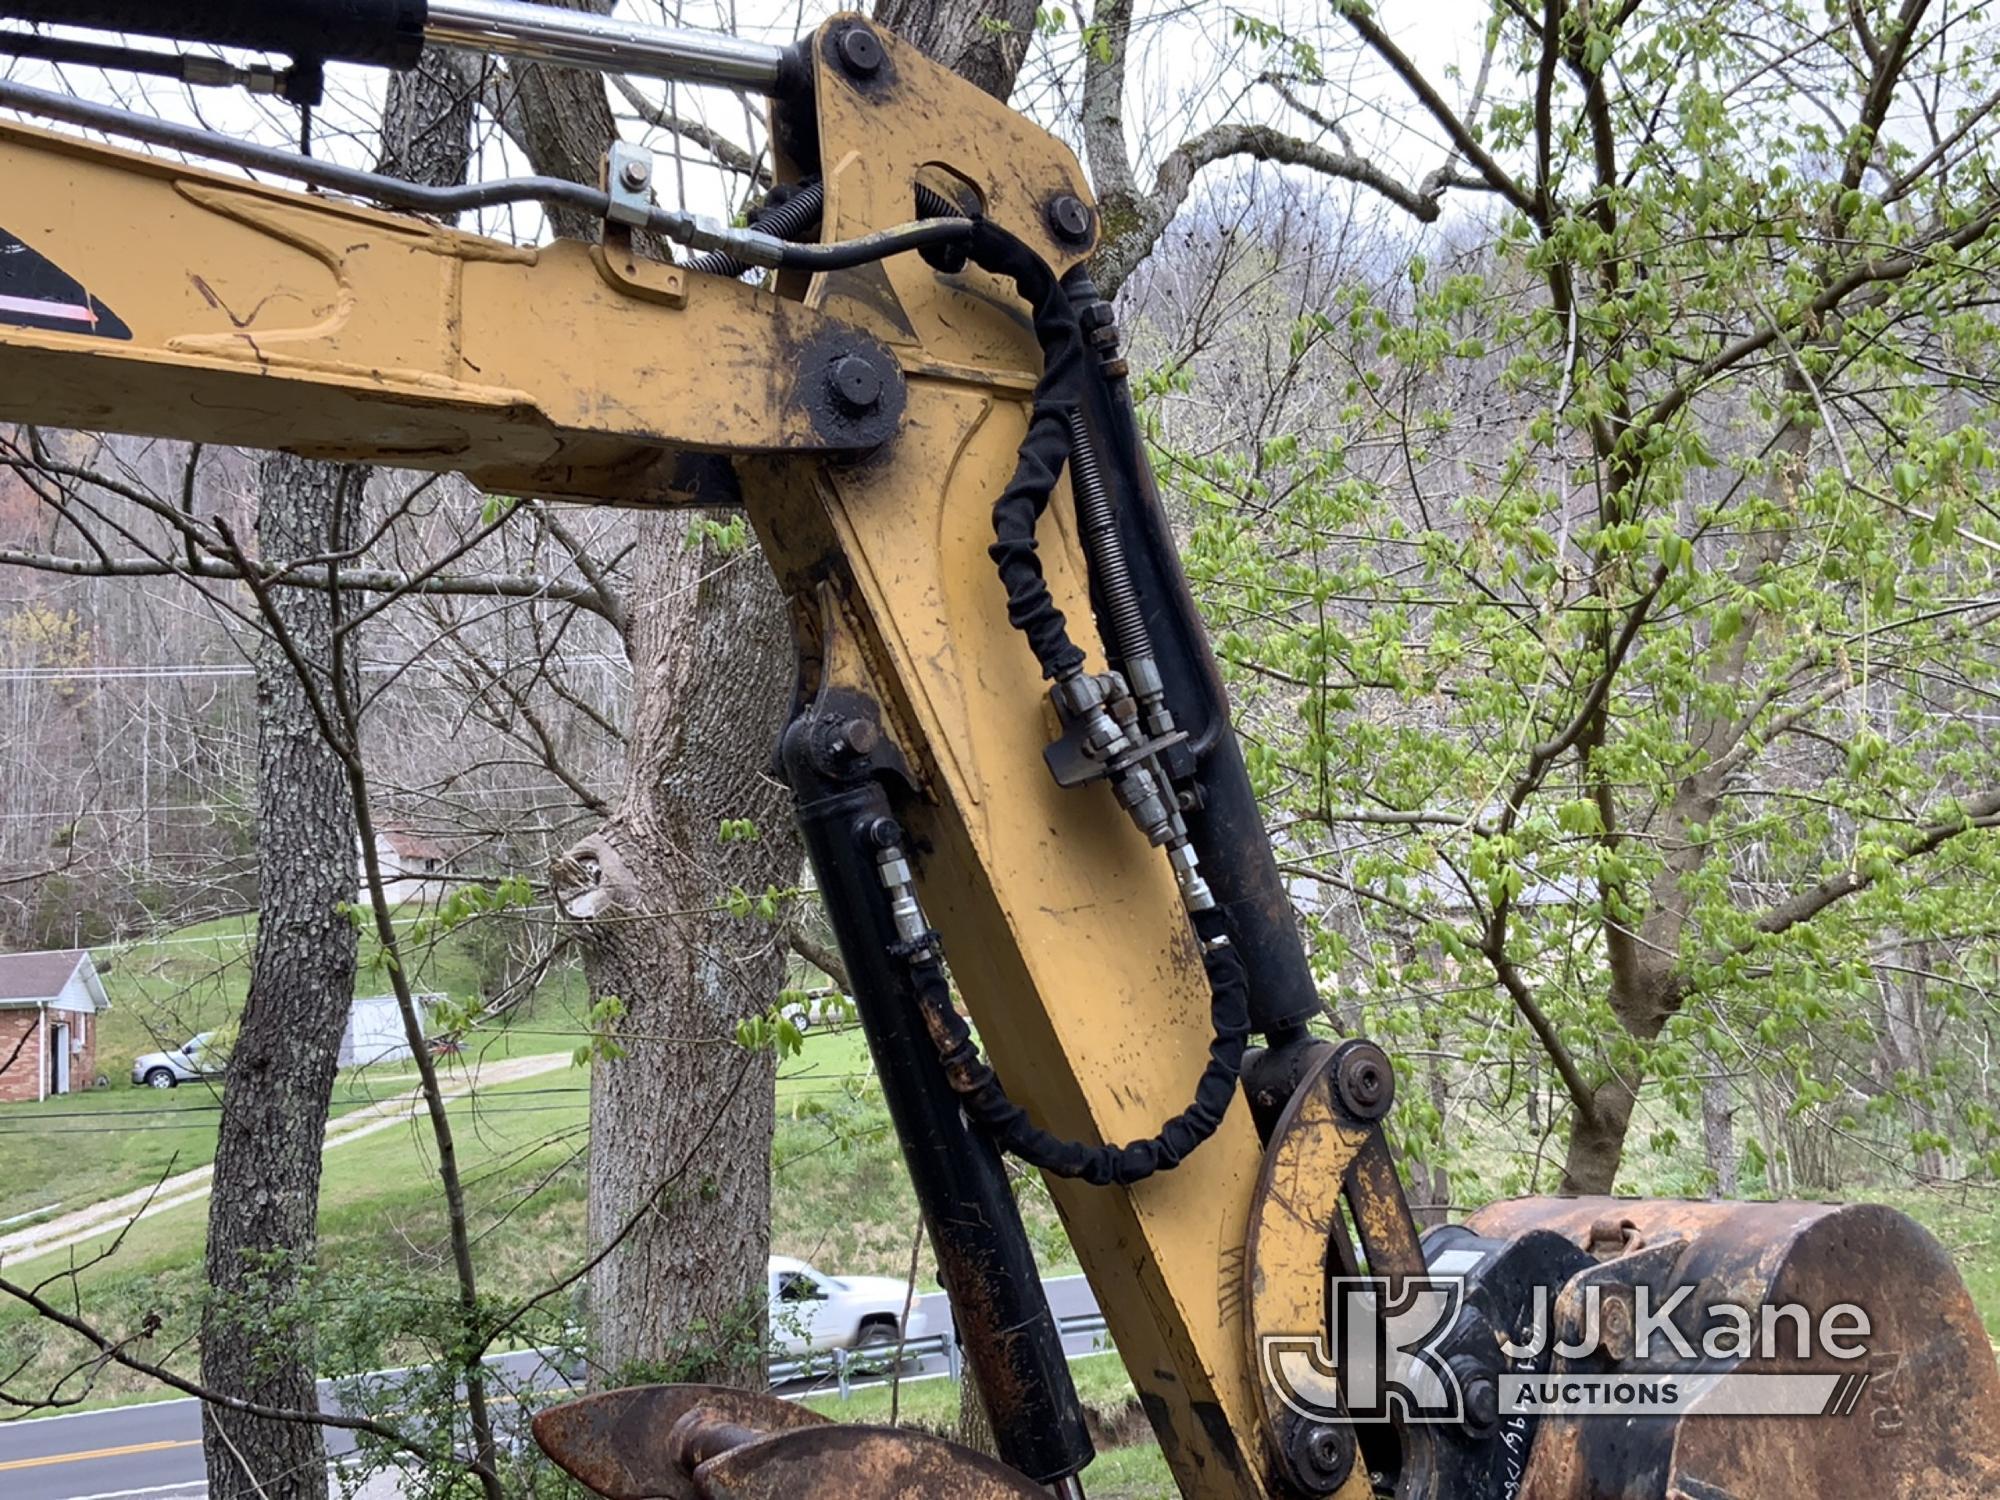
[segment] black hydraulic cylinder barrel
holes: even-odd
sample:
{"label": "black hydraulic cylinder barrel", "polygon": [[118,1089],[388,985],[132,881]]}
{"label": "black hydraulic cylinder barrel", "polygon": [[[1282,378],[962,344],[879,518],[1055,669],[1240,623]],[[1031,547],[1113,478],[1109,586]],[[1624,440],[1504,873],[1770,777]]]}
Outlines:
{"label": "black hydraulic cylinder barrel", "polygon": [[338,61],[406,68],[413,66],[423,45],[428,0],[0,0],[0,18],[133,33],[178,41],[239,47],[323,62]]}
{"label": "black hydraulic cylinder barrel", "polygon": [[[1128,385],[1123,378],[1086,380],[1080,415],[1094,442],[1103,483],[1115,499],[1114,514],[1129,579],[1177,727],[1189,736],[1201,806],[1184,814],[1204,878],[1231,922],[1249,980],[1251,1025],[1273,1039],[1293,1033],[1323,1012],[1292,907],[1230,722],[1227,699],[1147,461]],[[1073,271],[1063,282],[1089,330],[1097,295],[1085,276]],[[1092,592],[1101,614],[1129,602],[1098,597]]]}
{"label": "black hydraulic cylinder barrel", "polygon": [[966,1121],[923,1024],[907,966],[890,952],[898,937],[877,862],[879,834],[895,829],[888,794],[856,756],[830,748],[811,711],[794,720],[784,737],[782,759],[829,922],[839,945],[887,1104],[927,1223],[943,1283],[1003,1461],[1039,1483],[1050,1484],[1080,1471],[1095,1455],[1061,1342],[1000,1154]]}

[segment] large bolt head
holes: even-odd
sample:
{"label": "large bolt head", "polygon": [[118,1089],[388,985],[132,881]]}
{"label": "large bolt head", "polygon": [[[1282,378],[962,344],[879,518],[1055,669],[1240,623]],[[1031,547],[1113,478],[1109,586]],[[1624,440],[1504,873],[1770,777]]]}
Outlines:
{"label": "large bolt head", "polygon": [[846,355],[835,361],[829,375],[834,397],[841,407],[851,415],[861,415],[873,410],[881,400],[883,385],[882,373],[867,359],[858,355]]}
{"label": "large bolt head", "polygon": [[1394,1093],[1393,1070],[1386,1055],[1374,1043],[1355,1041],[1343,1045],[1334,1067],[1333,1083],[1340,1102],[1348,1112],[1363,1120],[1379,1119],[1388,1112]]}
{"label": "large bolt head", "polygon": [[1356,1446],[1352,1433],[1347,1427],[1311,1420],[1294,1414],[1281,1439],[1288,1466],[1297,1482],[1311,1494],[1331,1494],[1345,1482],[1355,1462]]}
{"label": "large bolt head", "polygon": [[837,51],[843,66],[852,74],[859,77],[870,77],[879,72],[886,58],[879,39],[866,27],[855,25],[842,32],[837,43]]}
{"label": "large bolt head", "polygon": [[1069,243],[1080,244],[1087,240],[1091,232],[1092,218],[1090,211],[1080,199],[1070,194],[1061,194],[1050,201],[1047,208],[1047,218],[1051,229],[1057,237]]}
{"label": "large bolt head", "polygon": [[1483,1434],[1490,1431],[1498,1424],[1500,1414],[1498,1383],[1489,1375],[1482,1375],[1469,1382],[1463,1393],[1465,1419],[1468,1427],[1476,1434]]}

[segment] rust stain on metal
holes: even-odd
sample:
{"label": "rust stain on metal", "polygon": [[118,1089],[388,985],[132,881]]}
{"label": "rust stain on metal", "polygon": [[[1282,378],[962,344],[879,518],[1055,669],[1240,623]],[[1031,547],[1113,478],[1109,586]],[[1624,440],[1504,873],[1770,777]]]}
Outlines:
{"label": "rust stain on metal", "polygon": [[[1757,1340],[1743,1359],[1705,1358],[1701,1367],[1751,1375],[1822,1374],[1849,1378],[1831,1414],[1755,1417],[1702,1414],[1700,1396],[1682,1417],[1640,1423],[1553,1416],[1543,1420],[1519,1500],[1760,1500],[1764,1497],[1849,1496],[1906,1500],[1978,1500],[2000,1494],[2000,1379],[1983,1326],[1946,1250],[1899,1212],[1873,1205],[1651,1201],[1592,1198],[1519,1200],[1490,1206],[1470,1220],[1475,1233],[1509,1238],[1537,1227],[1563,1234],[1584,1249],[1618,1249],[1615,1255],[1577,1274],[1557,1304],[1560,1324],[1577,1323],[1582,1285],[1601,1288],[1602,1348],[1580,1368],[1661,1369],[1661,1352],[1633,1348],[1633,1297],[1643,1291],[1655,1316],[1678,1289],[1689,1288],[1683,1329],[1709,1327],[1707,1310],[1724,1304],[1749,1312],[1761,1328],[1765,1309],[1805,1308],[1813,1333],[1803,1352],[1790,1318],[1774,1344]],[[1840,1359],[1823,1335],[1827,1313],[1845,1303],[1866,1317],[1858,1358]]]}
{"label": "rust stain on metal", "polygon": [[723,1387],[684,1384],[634,1387],[602,1393],[545,1410],[534,1418],[533,1434],[545,1453],[571,1476],[607,1500],[701,1500],[701,1493],[674,1455],[672,1437],[678,1421],[699,1410],[707,1421],[727,1423],[765,1433],[830,1425],[827,1419],[803,1406],[763,1394]]}
{"label": "rust stain on metal", "polygon": [[847,1425],[830,1425],[809,1430],[778,1434],[736,1448],[707,1461],[695,1471],[696,1493],[703,1500],[883,1500],[887,1497],[921,1497],[925,1500],[1047,1500],[1047,1491],[993,1459],[942,1439],[911,1431]]}

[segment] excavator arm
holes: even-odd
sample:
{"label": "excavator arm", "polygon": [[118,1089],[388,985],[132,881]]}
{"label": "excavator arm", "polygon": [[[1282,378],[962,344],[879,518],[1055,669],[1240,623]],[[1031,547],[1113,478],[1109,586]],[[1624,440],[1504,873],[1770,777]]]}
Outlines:
{"label": "excavator arm", "polygon": [[[487,489],[628,506],[743,505],[791,604],[800,677],[780,755],[967,1353],[993,1420],[999,1462],[912,1434],[837,1426],[758,1394],[681,1386],[607,1392],[543,1414],[536,1433],[558,1462],[610,1500],[654,1497],[1080,1494],[1091,1445],[1001,1159],[1005,1150],[1042,1169],[1176,1480],[1186,1496],[1773,1497],[1866,1474],[1872,1495],[1988,1494],[2000,1391],[1970,1300],[1933,1242],[1902,1218],[1874,1208],[1522,1202],[1420,1237],[1384,1136],[1394,1065],[1370,1042],[1332,1040],[1139,438],[1113,313],[1088,282],[1097,222],[1080,166],[1061,142],[859,17],[841,16],[784,49],[491,0],[290,0],[283,4],[0,3],[0,14],[285,52],[292,66],[254,76],[308,97],[325,61],[410,62],[423,42],[754,89],[770,97],[776,172],[795,194],[745,231],[703,223],[650,202],[648,158],[614,148],[603,182],[421,190],[0,82],[0,106],[309,183],[308,194],[11,122],[0,139],[0,420],[149,434],[465,473]],[[1866,1289],[1895,1360],[1934,1394],[1825,1417],[1662,1414],[1628,1421],[1519,1401],[1524,1378],[1637,1370],[1617,1328],[1554,1350],[1591,1286],[1623,1309],[1639,1292],[1687,1284],[1697,1306]],[[514,246],[421,218],[512,196],[562,200],[603,220],[600,243]],[[1414,1360],[1361,1363],[1417,1290],[1449,1302]],[[46,57],[73,43],[34,31],[10,44]],[[669,264],[661,240],[701,252]]]}

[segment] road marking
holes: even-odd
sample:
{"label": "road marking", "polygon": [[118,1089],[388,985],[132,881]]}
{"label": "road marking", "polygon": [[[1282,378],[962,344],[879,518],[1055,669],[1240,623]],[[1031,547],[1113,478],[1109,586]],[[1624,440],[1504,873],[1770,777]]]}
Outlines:
{"label": "road marking", "polygon": [[[207,1487],[206,1478],[109,1492],[101,1492],[86,1496],[72,1497],[72,1500],[129,1500],[133,1497],[144,1497],[148,1500],[154,1500],[178,1491],[198,1491],[202,1493],[187,1496],[185,1500],[204,1500]],[[351,1466],[340,1462],[329,1463],[328,1474],[330,1484],[337,1482],[344,1469]]]}
{"label": "road marking", "polygon": [[177,1397],[157,1401],[143,1400],[100,1406],[39,1417],[9,1418],[0,1422],[0,1437],[12,1430],[32,1425],[78,1420],[101,1419],[119,1414],[140,1411],[152,1412],[180,1405],[198,1405],[198,1397]]}
{"label": "road marking", "polygon": [[201,1438],[177,1440],[164,1440],[0,1462],[0,1471],[9,1471],[173,1449],[200,1446]]}
{"label": "road marking", "polygon": [[[140,1488],[98,1493],[90,1496],[74,1497],[74,1500],[126,1500],[132,1496],[156,1497],[183,1490],[206,1490],[206,1479],[160,1485],[151,1485]],[[187,1500],[201,1500],[201,1496],[190,1496]]]}

